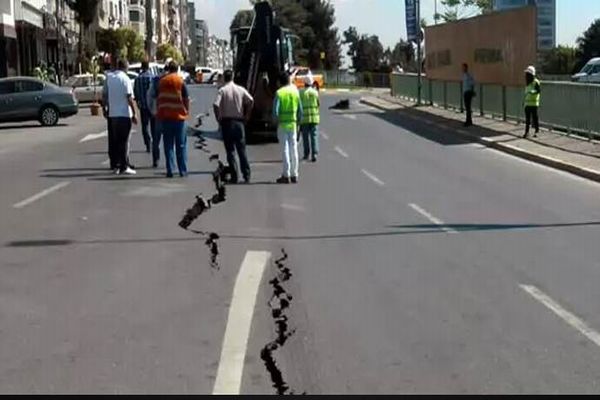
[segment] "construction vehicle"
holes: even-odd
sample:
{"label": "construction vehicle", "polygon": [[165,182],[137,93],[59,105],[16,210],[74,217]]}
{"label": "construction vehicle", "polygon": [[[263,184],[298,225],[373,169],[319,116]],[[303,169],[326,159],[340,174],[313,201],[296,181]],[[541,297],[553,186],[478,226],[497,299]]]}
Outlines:
{"label": "construction vehicle", "polygon": [[238,28],[231,31],[231,41],[234,53],[234,78],[236,83],[246,88],[254,98],[255,104],[250,120],[247,125],[247,138],[251,140],[264,135],[271,137],[276,137],[276,127],[272,115],[272,107],[275,94],[279,87],[279,77],[282,72],[290,72],[293,64],[293,51],[292,42],[294,37],[289,30],[282,28],[277,21],[271,6],[266,0],[255,4],[253,21],[251,26]]}

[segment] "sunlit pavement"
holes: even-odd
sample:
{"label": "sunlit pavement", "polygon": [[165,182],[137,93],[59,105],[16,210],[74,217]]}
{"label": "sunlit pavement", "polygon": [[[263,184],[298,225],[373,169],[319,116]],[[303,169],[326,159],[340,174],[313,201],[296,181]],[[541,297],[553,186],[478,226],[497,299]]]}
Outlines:
{"label": "sunlit pavement", "polygon": [[[209,153],[224,153],[213,119],[205,121],[208,152],[194,149],[195,138],[189,137],[190,177],[166,179],[162,168],[153,169],[139,132],[132,137],[132,159],[139,172],[135,177],[115,177],[108,171],[104,119],[87,117],[88,109],[54,129],[0,125],[0,217],[0,393],[598,393],[600,321],[596,291],[600,281],[598,185],[483,148],[429,124],[399,118],[358,103],[360,93],[324,93],[319,163],[302,163],[299,185],[273,185],[281,170],[278,144],[260,143],[248,148],[253,170],[251,185],[228,186],[226,202],[214,206],[194,222],[192,229],[220,235],[218,267],[211,266],[210,253],[203,236],[181,229],[177,224],[199,194],[208,197],[214,193]],[[210,110],[213,88],[192,86],[194,114]],[[327,110],[343,97],[352,99],[349,111]]]}

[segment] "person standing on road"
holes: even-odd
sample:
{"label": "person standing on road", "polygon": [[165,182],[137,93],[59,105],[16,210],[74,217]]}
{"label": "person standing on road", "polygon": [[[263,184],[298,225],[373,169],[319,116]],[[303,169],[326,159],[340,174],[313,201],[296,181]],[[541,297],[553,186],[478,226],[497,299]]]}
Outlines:
{"label": "person standing on road", "polygon": [[298,153],[298,144],[296,139],[298,127],[298,122],[302,121],[303,111],[299,93],[295,85],[291,84],[291,76],[287,73],[282,73],[280,77],[280,84],[282,87],[276,93],[273,106],[273,117],[278,124],[278,138],[281,145],[283,164],[283,171],[282,175],[276,182],[281,184],[298,183],[299,170]]}
{"label": "person standing on road", "polygon": [[534,66],[530,66],[525,70],[526,78],[526,84],[524,100],[526,123],[526,130],[523,137],[527,138],[529,134],[531,124],[533,121],[534,133],[534,137],[537,137],[539,132],[539,109],[541,98],[541,86],[539,81],[536,76],[536,70]]}
{"label": "person standing on road", "polygon": [[108,108],[108,79],[115,71],[115,67],[113,63],[105,65],[105,80],[103,84],[103,89],[102,108],[103,114],[107,122],[107,130],[108,152],[109,157],[110,169],[114,171],[117,167],[116,142],[115,134],[112,129],[111,121],[109,117]]}
{"label": "person standing on road", "polygon": [[178,66],[176,62],[172,61],[168,63],[167,74],[160,79],[158,91],[157,104],[157,114],[162,130],[166,163],[167,177],[172,179],[174,166],[174,152],[176,153],[178,170],[181,177],[187,176],[187,138],[185,130],[185,122],[188,117],[190,104],[188,91],[183,79],[178,73]]}
{"label": "person standing on road", "polygon": [[245,124],[250,118],[254,102],[253,98],[246,89],[238,85],[233,82],[233,71],[228,70],[223,73],[224,84],[218,91],[216,99],[213,105],[215,116],[220,125],[222,135],[227,155],[228,163],[232,171],[231,182],[238,183],[239,171],[235,155],[236,150],[239,158],[242,175],[246,183],[249,183],[251,178],[251,171],[246,152]]}
{"label": "person standing on road", "polygon": [[[149,61],[143,61],[141,65],[141,74],[135,79],[134,86],[134,95],[140,114],[140,119],[144,144],[146,148],[146,152],[150,154],[153,143],[151,138],[154,136],[155,124],[154,117],[150,111],[147,99],[147,93],[153,80],[153,75],[149,68]],[[150,133],[148,128],[150,125]]]}
{"label": "person standing on road", "polygon": [[162,136],[162,128],[157,115],[157,108],[158,88],[161,76],[153,76],[150,85],[146,94],[146,101],[154,123],[154,127],[152,130],[152,146],[153,168],[157,168],[160,160],[160,144]]}
{"label": "person standing on road", "polygon": [[126,73],[128,64],[125,60],[119,60],[117,64],[117,70],[107,76],[106,83],[106,90],[105,95],[107,99],[108,115],[114,142],[115,166],[115,174],[135,175],[136,171],[131,166],[129,162],[129,145],[132,123],[137,125],[137,120],[133,96],[133,89],[131,80]]}
{"label": "person standing on road", "polygon": [[466,113],[466,121],[464,125],[466,127],[473,126],[472,113],[472,103],[473,99],[476,95],[475,88],[475,81],[472,74],[469,72],[469,68],[468,64],[464,63],[462,67],[463,71],[463,92],[464,102]]}
{"label": "person standing on road", "polygon": [[304,160],[308,160],[312,153],[311,160],[313,163],[317,161],[317,156],[319,152],[319,148],[318,127],[320,123],[320,103],[318,91],[313,87],[314,83],[312,76],[305,76],[305,88],[300,92],[301,102],[303,113],[300,129],[302,133],[304,153]]}

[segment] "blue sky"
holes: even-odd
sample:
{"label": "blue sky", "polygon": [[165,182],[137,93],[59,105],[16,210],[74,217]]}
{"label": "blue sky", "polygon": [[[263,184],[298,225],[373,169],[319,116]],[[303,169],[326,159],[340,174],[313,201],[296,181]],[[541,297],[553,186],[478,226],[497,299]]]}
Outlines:
{"label": "blue sky", "polygon": [[[360,32],[375,34],[379,36],[384,46],[393,46],[400,37],[406,37],[406,30],[404,22],[404,0],[331,0],[336,6],[337,25],[341,32],[351,26],[356,26]],[[600,18],[600,0],[557,0],[557,32],[559,44],[566,44],[573,45],[576,39],[596,18]],[[229,39],[228,27],[236,11],[241,8],[249,8],[249,0],[194,0],[196,4],[196,17],[208,20],[210,32],[222,38]],[[429,21],[433,21],[434,0],[422,0],[422,14]]]}

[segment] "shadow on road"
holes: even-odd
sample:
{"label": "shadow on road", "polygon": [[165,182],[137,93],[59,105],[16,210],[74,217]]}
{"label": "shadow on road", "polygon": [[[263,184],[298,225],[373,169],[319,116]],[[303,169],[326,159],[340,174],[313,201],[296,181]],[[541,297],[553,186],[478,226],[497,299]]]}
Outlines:
{"label": "shadow on road", "polygon": [[[564,228],[600,226],[600,222],[582,222],[578,223],[542,224],[459,224],[437,225],[396,225],[388,227],[402,230],[358,233],[316,234],[304,235],[237,235],[219,234],[222,239],[298,241],[317,240],[337,240],[414,235],[433,234],[449,234],[443,230],[449,228],[461,232],[476,232],[522,230],[547,229],[560,229]],[[198,241],[198,238],[187,238],[134,238],[86,240],[71,240],[67,239],[55,240],[34,239],[30,240],[13,241],[6,243],[4,247],[20,248],[82,245],[111,244],[142,244],[146,243]]]}
{"label": "shadow on road", "polygon": [[50,127],[44,126],[38,123],[34,123],[30,124],[9,124],[11,125],[0,124],[0,131],[4,130],[19,129],[25,129],[50,128],[63,127],[68,126],[68,125],[64,123],[60,123],[54,126]]}

